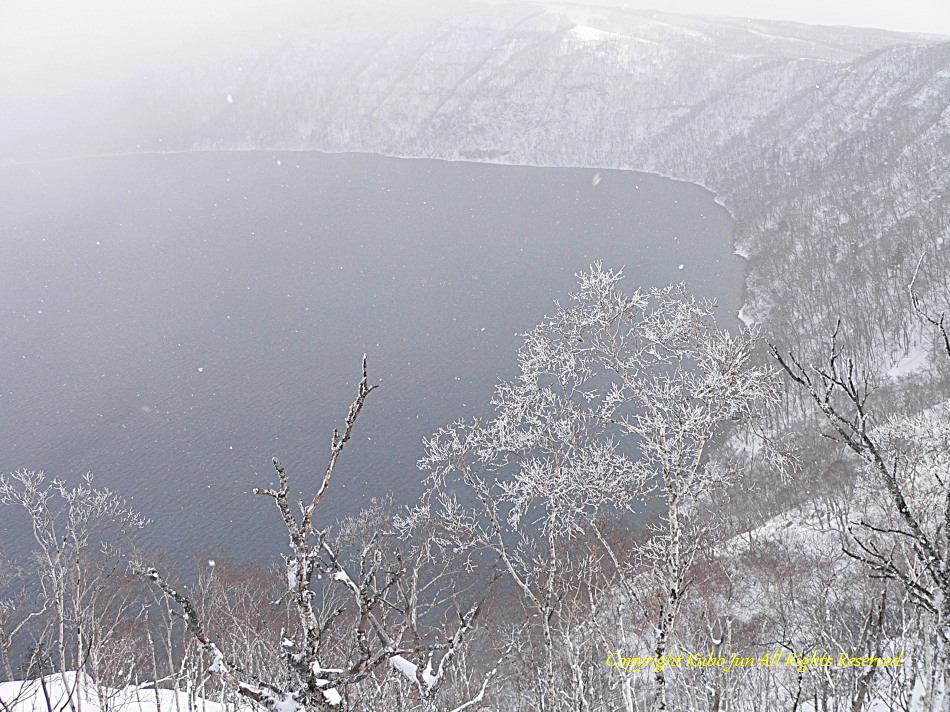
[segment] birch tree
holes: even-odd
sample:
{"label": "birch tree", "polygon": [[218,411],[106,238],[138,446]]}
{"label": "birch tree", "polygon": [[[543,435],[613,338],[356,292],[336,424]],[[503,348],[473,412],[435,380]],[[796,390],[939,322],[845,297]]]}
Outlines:
{"label": "birch tree", "polygon": [[0,503],[20,508],[27,514],[36,546],[29,574],[35,574],[36,601],[6,633],[2,646],[6,651],[19,637],[21,646],[28,641],[38,660],[37,671],[40,675],[54,671],[60,674],[69,694],[68,706],[78,711],[87,692],[72,689],[86,679],[70,672],[85,672],[99,686],[122,684],[132,672],[137,640],[127,633],[138,612],[137,593],[128,579],[125,560],[134,536],[148,521],[126,505],[122,498],[108,489],[95,487],[92,475],[86,475],[78,486],[71,487],[59,479],[48,479],[42,471],[22,469],[0,477]]}
{"label": "birch tree", "polygon": [[[280,651],[261,672],[255,672],[232,652],[221,648],[191,598],[168,581],[156,568],[138,564],[135,571],[153,582],[174,603],[192,638],[210,659],[209,671],[237,694],[275,712],[327,712],[345,707],[346,693],[369,679],[382,666],[387,666],[417,687],[424,710],[437,709],[434,700],[481,609],[478,602],[459,609],[451,627],[426,635],[421,632],[424,616],[431,617],[431,608],[440,603],[459,603],[454,595],[428,595],[418,573],[432,558],[426,546],[414,548],[415,559],[384,544],[396,531],[364,516],[363,526],[343,525],[319,527],[314,516],[329,488],[340,456],[351,437],[368,395],[378,386],[369,384],[365,355],[356,396],[340,429],[333,432],[327,464],[310,499],[291,502],[291,477],[284,465],[274,457],[277,486],[256,488],[253,493],[273,500],[289,537],[289,553],[284,555],[285,593],[295,620],[295,629],[283,632]],[[478,695],[456,709],[468,708],[484,696],[488,674]]]}
{"label": "birch tree", "polygon": [[[598,263],[577,275],[578,288],[556,312],[527,334],[518,355],[519,376],[498,385],[493,401],[495,416],[482,421],[458,422],[439,431],[427,444],[427,453],[420,465],[431,472],[427,501],[414,515],[442,520],[462,545],[494,550],[509,576],[539,619],[548,653],[539,682],[539,710],[557,709],[554,623],[567,587],[593,573],[563,556],[567,542],[591,526],[598,511],[659,508],[658,524],[640,553],[642,581],[626,588],[651,615],[653,655],[665,657],[689,581],[689,574],[706,521],[695,505],[700,496],[728,483],[732,475],[728,467],[713,467],[707,457],[716,438],[724,436],[729,426],[751,420],[773,395],[771,374],[753,363],[753,340],[748,333],[736,336],[715,327],[713,304],[695,299],[683,285],[627,294],[619,288],[623,272],[605,269]],[[655,710],[667,710],[666,675],[662,669],[655,674]],[[462,491],[478,505],[471,509],[460,504]],[[654,581],[651,598],[641,594],[647,579]],[[610,549],[608,557],[619,563],[618,553]]]}

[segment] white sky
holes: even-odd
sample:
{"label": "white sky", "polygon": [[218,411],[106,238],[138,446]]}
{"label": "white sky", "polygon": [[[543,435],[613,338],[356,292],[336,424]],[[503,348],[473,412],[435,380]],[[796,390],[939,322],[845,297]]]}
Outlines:
{"label": "white sky", "polygon": [[[73,93],[88,81],[105,90],[156,68],[236,51],[280,35],[282,25],[291,25],[301,12],[312,14],[313,8],[345,8],[348,13],[373,15],[373,7],[384,6],[392,13],[438,7],[444,13],[461,0],[159,0],[0,0],[0,104]],[[842,24],[950,35],[950,0],[717,0],[599,0],[591,4],[658,9],[663,11],[784,19],[816,24]]]}

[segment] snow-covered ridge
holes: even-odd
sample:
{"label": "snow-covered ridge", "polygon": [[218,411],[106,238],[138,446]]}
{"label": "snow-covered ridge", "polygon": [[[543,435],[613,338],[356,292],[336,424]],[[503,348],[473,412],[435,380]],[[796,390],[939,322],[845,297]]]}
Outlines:
{"label": "snow-covered ridge", "polygon": [[[525,4],[481,5],[472,2],[460,16],[405,17],[398,14],[370,19],[358,13],[322,17],[317,10],[268,44],[263,38],[242,56],[216,56],[205,47],[202,62],[183,68],[177,60],[115,93],[90,99],[85,93],[64,99],[70,120],[56,119],[57,135],[43,119],[33,128],[41,139],[31,144],[12,132],[0,140],[0,158],[47,158],[78,154],[211,148],[294,148],[405,151],[448,158],[475,152],[519,153],[518,160],[558,166],[570,159],[604,167],[641,164],[645,141],[682,128],[671,125],[688,110],[736,100],[757,117],[767,108],[761,101],[766,91],[787,96],[810,85],[809,71],[798,65],[788,78],[779,62],[804,60],[825,71],[887,48],[911,44],[923,38],[876,30],[809,27],[790,23],[692,17],[658,12]],[[566,36],[595,45],[607,39],[622,44],[631,64],[657,67],[651,76],[633,81],[620,68],[585,62],[584,56],[559,57],[557,40]],[[629,114],[629,124],[616,124],[602,114],[599,134],[592,132],[591,118],[571,101],[551,115],[550,99],[569,97],[580,84],[612,99],[605,111]],[[577,132],[560,135],[557,153],[549,142],[517,144],[521,130],[529,129],[531,139],[541,138],[545,118],[577,121]],[[741,86],[742,78],[763,74],[755,88]],[[509,125],[498,123],[516,113],[524,117]],[[730,135],[741,126],[721,126]],[[475,136],[465,129],[470,125],[479,129]],[[622,136],[624,145],[608,145]],[[13,117],[22,107],[10,106]],[[443,115],[458,121],[437,121]]]}

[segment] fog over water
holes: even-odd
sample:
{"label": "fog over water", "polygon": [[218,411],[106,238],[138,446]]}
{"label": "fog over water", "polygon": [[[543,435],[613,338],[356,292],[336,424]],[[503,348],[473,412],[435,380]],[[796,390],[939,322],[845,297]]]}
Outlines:
{"label": "fog over water", "polygon": [[[160,155],[74,160],[0,169],[0,360],[0,472],[24,466],[75,481],[88,470],[154,520],[146,543],[174,551],[220,550],[265,558],[285,544],[272,502],[249,494],[251,487],[273,483],[270,457],[279,455],[297,484],[315,481],[325,466],[330,436],[354,396],[361,354],[368,353],[370,378],[383,386],[371,394],[320,513],[323,522],[354,512],[388,491],[407,504],[420,494],[422,439],[455,419],[486,414],[495,380],[514,375],[519,333],[531,328],[571,289],[574,273],[600,258],[609,266],[626,265],[629,289],[686,280],[703,296],[718,299],[722,324],[734,325],[741,294],[743,261],[731,253],[731,220],[708,192],[694,185],[627,171],[518,167],[340,154],[255,152]],[[17,512],[0,507],[0,536],[6,553],[23,553],[27,531]]]}

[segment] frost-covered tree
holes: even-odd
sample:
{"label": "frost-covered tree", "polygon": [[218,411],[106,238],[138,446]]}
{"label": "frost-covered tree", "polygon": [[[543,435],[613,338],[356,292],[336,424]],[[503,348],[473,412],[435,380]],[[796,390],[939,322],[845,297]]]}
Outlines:
{"label": "frost-covered tree", "polygon": [[[456,575],[449,565],[440,565],[429,541],[411,542],[401,549],[390,544],[398,533],[378,506],[347,522],[321,528],[313,517],[330,485],[337,461],[350,439],[367,397],[377,387],[368,383],[365,355],[357,397],[350,407],[342,429],[333,431],[328,462],[311,499],[292,504],[290,475],[278,459],[273,460],[278,486],[258,488],[253,493],[273,499],[289,536],[290,552],[284,556],[284,591],[294,625],[283,631],[276,646],[263,642],[254,649],[273,656],[256,670],[238,654],[247,645],[228,647],[209,632],[228,621],[207,622],[190,595],[171,585],[156,568],[136,565],[137,572],[156,584],[175,605],[191,636],[210,659],[209,672],[236,693],[276,712],[311,712],[337,710],[346,705],[347,695],[362,685],[373,689],[374,675],[388,669],[415,687],[419,698],[411,709],[440,710],[436,697],[475,622],[481,604],[462,605],[458,590],[452,586]],[[458,711],[481,701],[491,674],[486,674],[481,687],[468,701],[454,707]],[[213,603],[204,608],[223,617],[220,606]],[[359,690],[350,695],[360,700]]]}
{"label": "frost-covered tree", "polygon": [[[774,356],[789,375],[814,402],[834,432],[829,436],[841,442],[864,463],[864,477],[855,502],[845,553],[865,565],[872,576],[894,581],[930,624],[924,631],[925,648],[930,660],[922,666],[924,700],[914,710],[945,710],[950,703],[950,455],[950,406],[946,402],[912,415],[895,413],[873,395],[883,380],[859,365],[840,344],[840,322],[830,340],[826,359],[820,364],[805,363],[794,353],[783,353],[773,347]],[[911,298],[918,315],[935,329],[937,349],[950,358],[950,338],[944,313],[934,317],[924,312],[911,287]]]}
{"label": "frost-covered tree", "polygon": [[[772,395],[771,374],[752,363],[753,339],[715,328],[713,304],[695,299],[683,285],[626,294],[620,287],[623,272],[605,269],[599,263],[577,275],[578,289],[557,312],[526,335],[518,355],[519,377],[499,384],[494,398],[495,416],[487,420],[453,423],[430,439],[421,466],[431,472],[427,499],[413,517],[440,520],[462,546],[492,549],[539,622],[546,651],[538,679],[538,710],[561,709],[555,622],[571,589],[592,578],[595,558],[570,555],[571,540],[585,533],[600,541],[606,557],[619,568],[623,557],[597,531],[595,515],[604,510],[654,509],[657,522],[627,573],[626,594],[639,603],[653,634],[618,643],[649,645],[651,655],[666,656],[707,518],[695,506],[700,497],[729,482],[730,468],[710,465],[710,447],[734,424],[749,420]],[[655,674],[655,710],[666,710],[666,676],[662,669]]]}
{"label": "frost-covered tree", "polygon": [[[35,676],[57,672],[69,688],[84,680],[91,680],[98,685],[102,705],[102,685],[126,685],[136,666],[139,640],[134,631],[139,590],[126,571],[126,558],[135,533],[148,522],[128,506],[122,498],[108,489],[95,487],[90,474],[74,488],[39,471],[22,469],[0,477],[0,503],[20,508],[27,514],[35,546],[30,567],[23,570],[23,578],[33,596],[28,602],[21,599],[18,613],[10,617],[1,646],[5,651],[14,646],[27,647],[32,652],[25,668]],[[70,688],[69,707],[79,711],[84,696]],[[89,676],[72,676],[71,671],[79,671]],[[5,607],[0,601],[0,618]]]}

